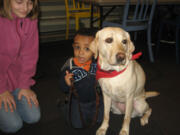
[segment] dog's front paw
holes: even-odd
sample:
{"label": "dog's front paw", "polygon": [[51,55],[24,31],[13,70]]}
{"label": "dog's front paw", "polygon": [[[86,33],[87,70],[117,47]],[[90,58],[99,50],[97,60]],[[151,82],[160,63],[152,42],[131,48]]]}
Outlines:
{"label": "dog's front paw", "polygon": [[148,118],[144,118],[144,117],[140,119],[141,125],[143,126],[147,124],[148,124]]}
{"label": "dog's front paw", "polygon": [[96,135],[105,135],[106,133],[106,129],[102,128],[100,128],[96,131]]}
{"label": "dog's front paw", "polygon": [[121,130],[119,135],[129,135],[127,131],[125,130]]}

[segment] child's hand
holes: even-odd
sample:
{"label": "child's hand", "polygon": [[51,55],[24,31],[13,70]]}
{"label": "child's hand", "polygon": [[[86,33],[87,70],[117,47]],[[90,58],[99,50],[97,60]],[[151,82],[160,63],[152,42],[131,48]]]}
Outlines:
{"label": "child's hand", "polygon": [[73,79],[73,74],[72,73],[68,73],[70,72],[66,70],[65,81],[68,86],[71,86],[71,79]]}
{"label": "child's hand", "polygon": [[31,100],[33,102],[36,107],[38,107],[39,103],[37,99],[37,96],[36,95],[32,90],[28,89],[20,89],[18,96],[18,98],[20,101],[23,95],[27,100],[28,103],[30,107],[32,107]]}
{"label": "child's hand", "polygon": [[14,98],[10,92],[8,91],[6,91],[1,94],[0,95],[0,110],[2,106],[2,103],[4,103],[4,107],[6,112],[8,112],[8,105],[11,112],[15,111],[13,110],[16,109],[16,104]]}

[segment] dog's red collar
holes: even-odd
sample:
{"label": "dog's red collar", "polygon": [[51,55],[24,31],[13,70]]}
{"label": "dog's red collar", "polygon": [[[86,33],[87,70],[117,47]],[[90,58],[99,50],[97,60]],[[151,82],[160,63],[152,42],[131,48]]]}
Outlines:
{"label": "dog's red collar", "polygon": [[[122,73],[126,70],[126,68],[118,72],[114,70],[106,71],[101,69],[101,68],[98,62],[97,63],[97,67],[96,76],[96,80],[99,80],[101,78],[111,78],[116,76]],[[131,59],[134,60],[139,58],[142,54],[142,52],[140,52],[135,54],[134,54]]]}

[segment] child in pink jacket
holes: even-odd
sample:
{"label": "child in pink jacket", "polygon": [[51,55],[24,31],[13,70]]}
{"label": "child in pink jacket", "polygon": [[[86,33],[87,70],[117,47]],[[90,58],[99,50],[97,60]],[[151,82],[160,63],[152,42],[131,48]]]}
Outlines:
{"label": "child in pink jacket", "polygon": [[34,123],[40,120],[40,113],[39,104],[35,93],[30,88],[35,82],[32,78],[36,71],[36,65],[38,58],[38,32],[37,19],[38,11],[37,13],[38,4],[38,0],[0,0],[0,130],[7,133],[12,133],[17,131],[23,126],[23,121],[27,123]]}

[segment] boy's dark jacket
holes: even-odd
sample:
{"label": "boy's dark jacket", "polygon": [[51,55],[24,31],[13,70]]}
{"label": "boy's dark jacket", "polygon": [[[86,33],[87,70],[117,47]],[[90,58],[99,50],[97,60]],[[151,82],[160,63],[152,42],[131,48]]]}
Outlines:
{"label": "boy's dark jacket", "polygon": [[93,61],[90,66],[90,70],[88,72],[80,67],[77,67],[74,63],[72,58],[69,58],[61,69],[60,84],[60,88],[63,92],[68,93],[69,93],[70,88],[69,87],[66,83],[64,78],[67,70],[74,74],[74,83],[75,89],[76,89],[79,96],[79,98],[80,102],[84,103],[88,102],[92,102],[96,100],[95,90],[96,78],[95,80],[96,72],[96,65],[97,67],[96,61],[93,60]]}

